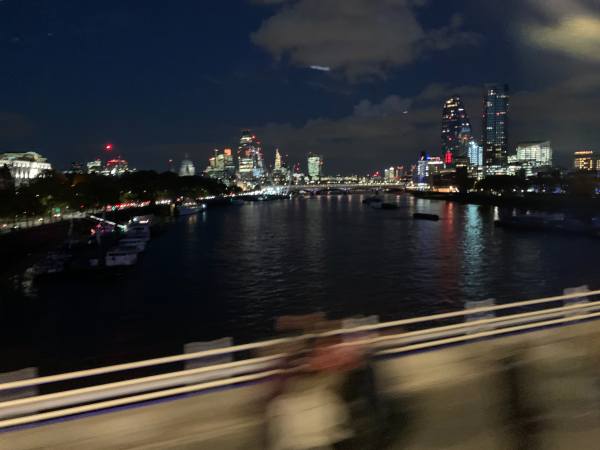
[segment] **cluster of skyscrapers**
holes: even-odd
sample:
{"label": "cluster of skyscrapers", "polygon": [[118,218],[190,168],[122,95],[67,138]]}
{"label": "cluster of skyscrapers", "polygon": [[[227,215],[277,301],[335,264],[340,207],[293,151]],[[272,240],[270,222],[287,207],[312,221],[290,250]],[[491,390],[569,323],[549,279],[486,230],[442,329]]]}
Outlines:
{"label": "cluster of skyscrapers", "polygon": [[476,166],[495,167],[505,167],[508,162],[508,129],[509,95],[508,85],[489,84],[485,86],[482,116],[482,132],[481,145],[474,139],[471,123],[461,97],[457,95],[451,96],[444,104],[442,112],[442,126],[441,139],[442,157],[445,164],[450,165],[461,165],[468,164]]}
{"label": "cluster of skyscrapers", "polygon": [[[218,179],[228,184],[237,181],[248,184],[258,182],[264,179],[266,172],[263,151],[261,141],[249,130],[243,130],[240,139],[237,155],[237,165],[231,148],[226,148],[222,151],[215,149],[213,156],[209,158],[209,164],[203,173],[212,178]],[[184,175],[180,170],[180,175]],[[279,163],[281,166],[281,158]]]}
{"label": "cluster of skyscrapers", "polygon": [[513,153],[509,155],[509,89],[507,84],[487,84],[484,88],[482,116],[482,133],[480,143],[474,138],[471,122],[461,97],[457,95],[453,95],[445,101],[442,111],[441,132],[441,156],[430,156],[426,153],[422,152],[417,163],[417,177],[419,183],[426,183],[432,174],[455,170],[459,167],[467,167],[471,176],[479,179],[489,175],[513,175],[524,172],[528,177],[540,169],[552,167],[552,149],[549,141],[520,142]]}
{"label": "cluster of skyscrapers", "polygon": [[[213,156],[209,158],[209,163],[204,172],[207,176],[220,180],[227,184],[236,184],[247,187],[266,182],[278,184],[289,184],[293,179],[306,178],[304,174],[300,173],[299,165],[295,166],[293,171],[278,148],[275,149],[273,166],[269,169],[265,162],[263,147],[259,138],[249,130],[242,130],[236,159],[231,148],[226,148],[222,151],[215,148]],[[310,152],[307,157],[308,180],[317,181],[323,174],[323,157]],[[183,176],[190,174],[183,172],[183,163],[179,174]],[[183,161],[188,165],[192,163],[187,159]]]}

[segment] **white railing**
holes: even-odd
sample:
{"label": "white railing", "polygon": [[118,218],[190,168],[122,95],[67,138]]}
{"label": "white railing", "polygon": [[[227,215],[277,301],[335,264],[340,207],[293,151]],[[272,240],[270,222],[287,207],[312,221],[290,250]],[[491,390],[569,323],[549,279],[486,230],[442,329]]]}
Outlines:
{"label": "white railing", "polygon": [[[431,350],[444,345],[456,344],[518,332],[530,331],[544,327],[569,324],[583,320],[600,318],[600,301],[588,301],[592,297],[600,296],[599,290],[491,306],[336,330],[293,338],[278,339],[140,361],[4,383],[0,384],[0,392],[130,370],[247,351],[271,349],[275,354],[143,377],[0,402],[0,429],[121,406],[255,381],[263,380],[281,373],[278,363],[284,355],[277,352],[278,346],[297,340],[320,336],[354,335],[354,339],[338,345],[369,345],[377,355],[401,354],[419,350]],[[402,331],[404,326],[507,310],[562,302],[581,298],[588,302],[551,307],[535,311],[521,312],[499,317],[494,317],[414,331]]]}

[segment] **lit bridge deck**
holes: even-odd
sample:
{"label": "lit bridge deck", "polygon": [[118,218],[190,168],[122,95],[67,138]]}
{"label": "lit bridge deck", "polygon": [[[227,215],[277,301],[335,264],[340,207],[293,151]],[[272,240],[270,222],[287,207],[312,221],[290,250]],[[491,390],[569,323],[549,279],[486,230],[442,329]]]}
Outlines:
{"label": "lit bridge deck", "polygon": [[[413,449],[517,449],[512,442],[514,431],[504,418],[511,397],[506,395],[506,383],[501,362],[508,355],[520,354],[521,373],[526,373],[524,395],[536,410],[536,439],[542,449],[599,449],[600,436],[600,323],[596,319],[600,317],[600,290],[584,294],[575,294],[457,312],[328,332],[347,335],[358,332],[378,352],[377,369],[381,394],[397,403],[409,418],[390,448]],[[274,353],[286,340],[280,339],[83,371],[0,384],[0,391],[95,377],[100,374],[129,371],[205,357],[252,351],[254,357],[139,378],[81,388],[0,402],[0,450],[49,449],[264,449],[264,409],[276,368],[273,364],[281,356]],[[420,323],[439,326],[416,329],[410,327]]]}

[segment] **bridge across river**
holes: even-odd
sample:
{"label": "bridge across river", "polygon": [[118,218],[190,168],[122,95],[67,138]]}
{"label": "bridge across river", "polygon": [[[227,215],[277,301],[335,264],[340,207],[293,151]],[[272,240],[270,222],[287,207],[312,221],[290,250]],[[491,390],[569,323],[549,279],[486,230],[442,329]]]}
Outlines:
{"label": "bridge across river", "polygon": [[[398,411],[391,448],[414,449],[497,449],[518,448],[514,442],[520,431],[510,417],[515,400],[512,385],[518,372],[520,379],[520,401],[533,407],[528,413],[535,424],[526,429],[530,440],[525,448],[560,449],[598,449],[600,433],[600,290],[501,305],[477,307],[468,310],[329,331],[321,335],[341,335],[370,346],[376,354],[376,368],[381,395]],[[294,342],[294,337],[209,350],[0,384],[0,392],[79,380],[91,380],[88,386],[0,402],[0,449],[20,450],[33,449],[264,449],[264,413],[277,373],[281,350]],[[142,368],[168,367],[201,358],[214,358],[233,353],[239,355],[236,360],[180,370],[166,370],[158,375],[125,378],[111,383],[93,384],[94,377],[117,373],[132,373]],[[334,373],[327,382],[336,382]]]}

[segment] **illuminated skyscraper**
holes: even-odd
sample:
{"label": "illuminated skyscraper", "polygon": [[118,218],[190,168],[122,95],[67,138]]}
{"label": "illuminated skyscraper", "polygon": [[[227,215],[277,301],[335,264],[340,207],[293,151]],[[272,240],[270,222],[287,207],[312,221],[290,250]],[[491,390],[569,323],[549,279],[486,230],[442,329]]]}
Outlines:
{"label": "illuminated skyscraper", "polygon": [[278,148],[275,151],[275,158],[274,167],[274,171],[280,171],[282,168],[282,160],[281,155]]}
{"label": "illuminated skyscraper", "polygon": [[500,85],[490,84],[485,86],[485,90],[483,108],[483,135],[482,139],[484,158],[484,163],[486,166],[495,165],[503,165],[507,163],[508,147],[508,116],[509,104],[508,85]]}
{"label": "illuminated skyscraper", "polygon": [[473,140],[471,140],[468,145],[468,154],[469,164],[473,166],[479,167],[483,165],[483,151],[482,147]]}
{"label": "illuminated skyscraper", "polygon": [[238,170],[239,174],[242,179],[260,179],[264,174],[264,164],[261,144],[257,137],[248,130],[244,130],[240,139],[240,144],[238,148]]}
{"label": "illuminated skyscraper", "polygon": [[272,173],[272,180],[277,184],[281,184],[286,183],[290,181],[291,173],[287,166],[285,161],[278,148],[275,151],[275,158],[274,167]]}
{"label": "illuminated skyscraper", "polygon": [[384,169],[384,178],[385,182],[394,182],[398,180],[399,175],[396,167],[392,167]]}
{"label": "illuminated skyscraper", "polygon": [[311,179],[318,178],[322,176],[322,172],[323,160],[322,156],[310,153],[308,157],[308,174]]}
{"label": "illuminated skyscraper", "polygon": [[441,134],[442,144],[442,154],[446,163],[449,164],[457,157],[467,157],[468,145],[472,135],[471,126],[469,119],[461,99],[458,95],[452,95],[444,104],[442,115],[442,130]]}
{"label": "illuminated skyscraper", "polygon": [[232,149],[226,148],[221,152],[217,149],[214,150],[214,156],[209,158],[209,164],[204,172],[208,177],[218,179],[227,184],[235,177],[235,165],[233,160]]}
{"label": "illuminated skyscraper", "polygon": [[426,152],[421,152],[419,159],[417,163],[416,179],[417,183],[426,183],[429,175],[428,166],[429,157]]}
{"label": "illuminated skyscraper", "polygon": [[232,149],[230,148],[225,148],[223,151],[224,165],[224,169],[227,175],[232,177],[235,173],[235,164],[233,156]]}

